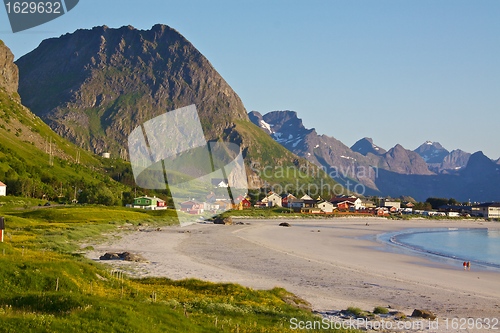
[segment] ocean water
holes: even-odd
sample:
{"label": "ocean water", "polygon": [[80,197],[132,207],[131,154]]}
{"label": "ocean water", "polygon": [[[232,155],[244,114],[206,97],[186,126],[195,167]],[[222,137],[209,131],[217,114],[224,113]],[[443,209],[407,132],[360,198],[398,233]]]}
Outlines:
{"label": "ocean water", "polygon": [[500,270],[500,231],[494,230],[488,230],[487,228],[473,229],[440,228],[438,229],[411,229],[389,234],[382,235],[381,239],[398,246],[418,253],[427,255],[437,260],[443,260],[452,265],[461,265],[463,261],[470,261],[472,267],[479,267],[487,269]]}

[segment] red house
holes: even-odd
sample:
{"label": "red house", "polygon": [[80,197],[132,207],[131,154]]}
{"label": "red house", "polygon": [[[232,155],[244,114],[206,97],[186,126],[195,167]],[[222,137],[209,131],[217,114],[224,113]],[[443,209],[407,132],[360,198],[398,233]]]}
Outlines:
{"label": "red house", "polygon": [[297,199],[294,195],[290,194],[285,194],[283,195],[282,196],[282,206],[285,207],[289,208],[290,207],[289,204],[292,200]]}

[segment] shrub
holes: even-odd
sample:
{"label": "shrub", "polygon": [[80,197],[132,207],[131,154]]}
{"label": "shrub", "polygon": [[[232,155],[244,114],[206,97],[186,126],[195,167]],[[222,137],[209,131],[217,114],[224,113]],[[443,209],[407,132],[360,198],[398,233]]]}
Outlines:
{"label": "shrub", "polygon": [[346,311],[351,314],[357,316],[361,316],[365,314],[365,312],[359,308],[355,307],[348,307]]}
{"label": "shrub", "polygon": [[379,306],[378,306],[374,308],[373,313],[378,314],[386,314],[390,311],[387,308]]}

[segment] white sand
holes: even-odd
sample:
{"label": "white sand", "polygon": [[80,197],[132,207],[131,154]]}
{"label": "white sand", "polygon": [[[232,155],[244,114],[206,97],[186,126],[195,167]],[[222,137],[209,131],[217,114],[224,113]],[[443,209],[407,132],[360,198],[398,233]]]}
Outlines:
{"label": "white sand", "polygon": [[432,221],[426,220],[394,221],[374,218],[368,219],[340,218],[324,220],[287,220],[292,224],[292,228],[278,227],[279,223],[285,220],[241,220],[252,225],[225,226],[219,225],[196,225],[167,228],[158,232],[134,232],[111,244],[94,245],[95,250],[87,255],[94,259],[109,251],[127,251],[141,254],[149,260],[149,264],[113,262],[112,265],[131,270],[135,276],[162,276],[174,279],[196,278],[218,282],[232,282],[258,289],[267,289],[277,286],[283,287],[310,302],[316,310],[344,309],[351,305],[370,311],[376,306],[390,306],[409,314],[416,308],[430,310],[442,318],[500,318],[500,273],[476,270],[473,265],[471,271],[463,271],[461,262],[456,262],[456,266],[430,260],[424,257],[380,250],[384,245],[375,241],[374,235],[409,228],[471,227],[500,229],[500,223],[465,221]]}

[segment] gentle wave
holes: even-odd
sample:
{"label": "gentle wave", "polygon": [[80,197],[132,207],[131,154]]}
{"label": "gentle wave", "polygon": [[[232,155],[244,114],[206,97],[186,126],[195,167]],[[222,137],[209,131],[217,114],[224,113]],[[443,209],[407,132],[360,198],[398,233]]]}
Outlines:
{"label": "gentle wave", "polygon": [[[488,236],[488,228],[435,228],[433,229],[410,229],[392,233],[380,235],[378,238],[391,244],[422,254],[443,259],[454,260],[457,265],[464,261],[471,261],[472,266],[481,266],[487,269],[491,269],[500,270],[500,262],[492,261],[489,257],[498,256],[499,252],[488,254],[483,251],[487,246],[486,242],[494,242],[494,249],[500,249],[500,238],[495,237],[491,240]],[[482,245],[481,248],[475,249],[471,245],[471,250],[468,254],[462,253],[463,248],[463,244],[471,244],[476,243]],[[454,244],[457,242],[450,242],[450,238],[455,239],[458,234],[462,241],[461,246],[446,248],[442,248],[447,244]],[[442,239],[441,245],[434,241],[431,245],[428,240],[423,239],[423,237],[429,237],[431,242],[435,235],[439,235]],[[454,251],[458,253],[456,255],[449,253]]]}

